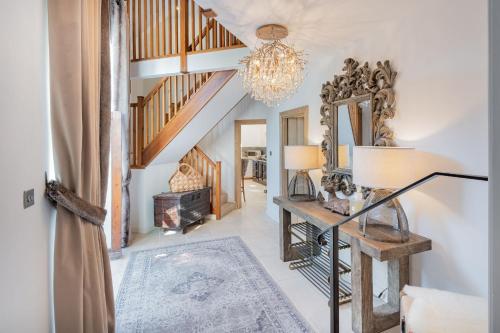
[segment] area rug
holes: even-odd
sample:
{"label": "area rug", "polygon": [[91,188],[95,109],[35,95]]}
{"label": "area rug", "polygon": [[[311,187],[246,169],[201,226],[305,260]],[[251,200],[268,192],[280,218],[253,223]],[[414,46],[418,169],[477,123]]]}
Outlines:
{"label": "area rug", "polygon": [[221,239],[185,244],[132,253],[118,293],[116,304],[117,332],[174,332],[178,333],[199,332],[284,332],[288,333],[301,332],[311,332],[311,330],[285,296],[239,237],[232,237]]}

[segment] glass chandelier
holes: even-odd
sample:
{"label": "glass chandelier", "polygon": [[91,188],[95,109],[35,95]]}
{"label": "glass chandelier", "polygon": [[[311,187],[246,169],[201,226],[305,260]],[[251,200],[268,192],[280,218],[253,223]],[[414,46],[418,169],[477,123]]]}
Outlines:
{"label": "glass chandelier", "polygon": [[240,61],[241,66],[239,72],[243,79],[243,83],[245,90],[249,92],[254,99],[259,100],[270,106],[274,106],[280,101],[288,97],[293,94],[303,81],[303,73],[306,62],[304,57],[304,53],[295,49],[284,42],[280,40],[288,35],[287,28],[279,25],[272,24],[260,27],[257,31],[257,37],[269,41],[264,43]]}

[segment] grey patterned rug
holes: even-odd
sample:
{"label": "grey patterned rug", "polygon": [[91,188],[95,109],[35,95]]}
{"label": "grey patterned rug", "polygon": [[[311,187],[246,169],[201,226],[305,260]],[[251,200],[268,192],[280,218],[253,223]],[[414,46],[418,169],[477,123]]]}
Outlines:
{"label": "grey patterned rug", "polygon": [[174,332],[178,333],[197,332],[211,332],[215,333],[230,332],[310,332],[311,330],[257,260],[239,237],[221,239],[192,243],[136,252],[132,253],[116,300],[117,332]]}

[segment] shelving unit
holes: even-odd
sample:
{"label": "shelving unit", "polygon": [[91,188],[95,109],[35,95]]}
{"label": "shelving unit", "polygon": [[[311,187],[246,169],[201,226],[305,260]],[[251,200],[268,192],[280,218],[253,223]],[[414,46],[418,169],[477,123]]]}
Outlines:
{"label": "shelving unit", "polygon": [[[330,270],[328,244],[325,238],[321,245],[316,241],[320,233],[320,229],[307,222],[292,223],[289,228],[291,235],[295,237],[298,241],[291,244],[292,251],[296,253],[297,259],[291,261],[289,265],[290,269],[298,271],[308,280],[322,293],[329,299],[329,289]],[[340,277],[339,290],[339,303],[343,304],[351,301],[352,297],[351,278],[350,280],[351,266],[343,260],[339,260],[339,273]],[[343,241],[339,240],[339,250],[345,251],[350,250],[350,245]]]}

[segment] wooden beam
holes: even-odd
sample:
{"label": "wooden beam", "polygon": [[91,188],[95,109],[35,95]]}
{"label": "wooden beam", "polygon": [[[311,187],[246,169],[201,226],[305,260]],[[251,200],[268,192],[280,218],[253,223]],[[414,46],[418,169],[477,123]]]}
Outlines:
{"label": "wooden beam", "polygon": [[189,14],[188,10],[189,6],[188,0],[180,0],[180,6],[179,10],[180,18],[180,53],[179,51],[180,59],[180,73],[187,73],[187,51],[189,42],[189,38],[188,34],[189,30],[188,24]]}
{"label": "wooden beam", "polygon": [[121,239],[122,199],[122,155],[121,120],[121,113],[117,111],[113,111],[111,115],[111,173],[112,189],[111,228],[111,250],[114,258],[121,253]]}
{"label": "wooden beam", "polygon": [[138,135],[137,139],[136,158],[136,163],[139,167],[143,165],[142,160],[142,153],[144,146],[144,97],[142,96],[138,96],[137,99],[138,100],[137,107],[138,118],[137,121],[137,129]]}
{"label": "wooden beam", "polygon": [[148,165],[182,130],[194,117],[219,91],[235,74],[236,70],[217,71],[214,75],[213,74],[204,87],[197,92],[177,115],[162,129],[158,135],[144,150],[142,156],[142,161],[143,165]]}
{"label": "wooden beam", "polygon": [[218,221],[221,217],[221,189],[222,185],[221,178],[222,173],[221,172],[221,162],[217,160],[215,170],[216,175],[215,186],[215,212],[216,218]]}

